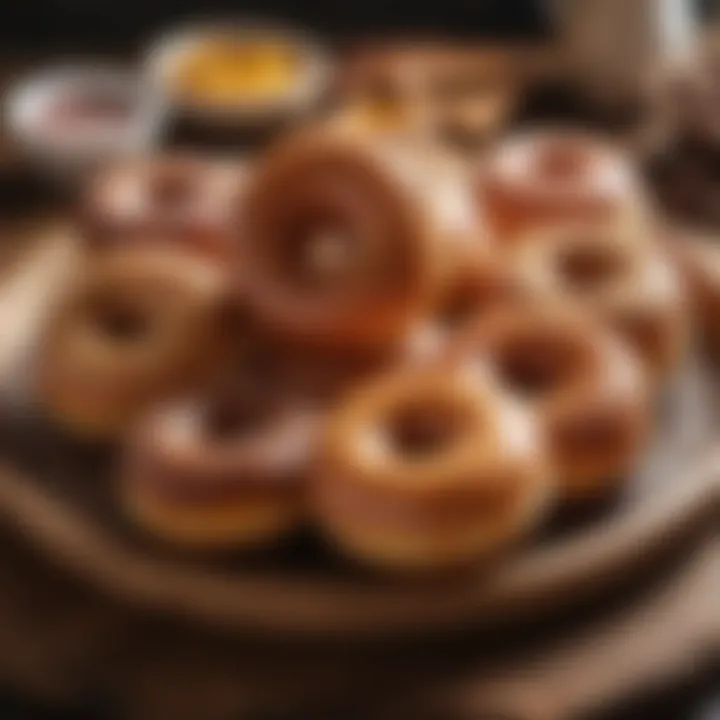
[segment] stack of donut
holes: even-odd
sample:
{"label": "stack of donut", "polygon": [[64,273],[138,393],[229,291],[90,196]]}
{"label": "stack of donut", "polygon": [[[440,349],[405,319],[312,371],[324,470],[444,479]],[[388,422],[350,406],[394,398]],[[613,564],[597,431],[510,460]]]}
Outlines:
{"label": "stack of donut", "polygon": [[[169,158],[110,170],[90,188],[81,217],[89,251],[85,268],[47,330],[39,365],[39,392],[53,418],[87,435],[120,439],[127,447],[119,478],[123,506],[139,526],[167,542],[203,550],[264,545],[311,523],[341,554],[367,565],[401,571],[440,570],[480,561],[531,535],[559,504],[594,502],[616,494],[641,457],[652,427],[658,395],[682,362],[690,333],[685,286],[628,158],[595,137],[557,131],[536,132],[504,141],[469,173],[429,145],[386,143],[378,135],[337,124],[298,132],[271,148],[248,168]],[[716,310],[719,281],[700,279],[703,314]]]}

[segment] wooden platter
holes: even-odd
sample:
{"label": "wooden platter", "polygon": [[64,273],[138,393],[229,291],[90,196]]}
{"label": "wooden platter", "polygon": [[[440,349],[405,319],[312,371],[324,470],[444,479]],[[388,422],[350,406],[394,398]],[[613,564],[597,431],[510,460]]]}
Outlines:
{"label": "wooden platter", "polygon": [[693,356],[658,406],[658,432],[653,446],[622,495],[590,517],[559,517],[541,535],[496,564],[452,579],[401,582],[361,572],[338,561],[309,534],[272,552],[251,557],[191,558],[174,555],[141,537],[119,517],[114,503],[112,469],[113,448],[83,447],[48,424],[31,404],[32,348],[47,309],[70,276],[78,257],[71,231],[63,227],[38,231],[25,259],[17,263],[0,288],[0,378],[3,400],[0,416],[0,517],[24,540],[69,573],[128,606],[179,618],[192,625],[283,640],[305,638],[351,642],[464,629],[535,618],[546,612],[567,609],[636,576],[720,516],[720,453],[715,448],[720,431],[720,382],[714,370]]}

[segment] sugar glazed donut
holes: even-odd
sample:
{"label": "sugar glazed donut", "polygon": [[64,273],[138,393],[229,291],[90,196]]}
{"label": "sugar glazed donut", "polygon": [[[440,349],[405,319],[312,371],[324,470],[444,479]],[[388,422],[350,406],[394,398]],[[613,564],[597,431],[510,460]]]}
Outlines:
{"label": "sugar glazed donut", "polygon": [[620,152],[596,137],[576,132],[536,131],[511,138],[500,144],[478,168],[475,184],[478,205],[486,215],[492,229],[500,240],[511,242],[522,232],[556,221],[576,220],[626,223],[637,221],[643,212],[638,183],[630,163]]}
{"label": "sugar glazed donut", "polygon": [[447,368],[426,368],[386,374],[356,389],[329,419],[325,436],[320,442],[317,471],[312,485],[313,503],[321,527],[343,553],[369,565],[411,571],[443,569],[473,561],[494,552],[534,528],[542,516],[550,492],[549,478],[538,433],[531,417],[494,387],[476,368],[465,367],[448,373]]}
{"label": "sugar glazed donut", "polygon": [[260,163],[247,187],[238,214],[238,255],[236,283],[263,323],[275,333],[309,346],[338,348],[381,346],[396,342],[431,305],[456,257],[451,247],[473,221],[470,203],[462,203],[462,185],[454,185],[451,192],[441,187],[442,174],[425,182],[416,165],[429,162],[425,157],[414,161],[401,150],[367,142],[338,130],[302,134],[288,140]]}
{"label": "sugar glazed donut", "polygon": [[534,234],[521,243],[515,260],[518,272],[529,289],[543,296],[563,296],[606,321],[626,338],[645,363],[648,370],[656,380],[664,379],[678,367],[687,347],[688,333],[687,305],[682,281],[660,246],[641,242],[616,228],[591,224],[569,224],[549,228]]}
{"label": "sugar glazed donut", "polygon": [[165,243],[198,250],[213,257],[227,258],[229,251],[229,221],[246,177],[246,169],[238,163],[224,163],[185,156],[172,156],[165,158],[133,161],[109,168],[95,179],[85,196],[82,211],[83,231],[91,247],[103,247],[121,244]]}
{"label": "sugar glazed donut", "polygon": [[309,459],[312,453],[316,422],[307,414],[256,394],[203,401],[182,401],[156,411],[138,429],[128,451],[121,484],[123,504],[131,519],[160,540],[188,548],[217,549],[260,545],[273,540],[296,526],[302,517]]}
{"label": "sugar glazed donut", "polygon": [[51,415],[77,431],[93,436],[104,436],[120,433],[150,406],[174,394],[200,386],[225,362],[227,337],[225,330],[225,277],[215,264],[199,257],[157,248],[136,248],[110,252],[88,263],[79,280],[52,318],[39,353],[39,396]]}
{"label": "sugar glazed donut", "polygon": [[587,317],[563,306],[549,304],[504,308],[483,319],[467,331],[448,352],[454,362],[466,360],[489,366],[506,392],[525,401],[536,413],[544,429],[562,495],[568,499],[592,498],[609,494],[633,467],[644,444],[649,428],[650,416],[645,378],[640,364],[615,336]]}

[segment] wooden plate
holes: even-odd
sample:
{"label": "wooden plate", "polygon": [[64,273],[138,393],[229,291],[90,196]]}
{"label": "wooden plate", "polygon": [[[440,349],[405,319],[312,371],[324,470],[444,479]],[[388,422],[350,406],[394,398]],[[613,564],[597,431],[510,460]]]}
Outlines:
{"label": "wooden plate", "polygon": [[549,609],[567,608],[615,585],[647,567],[708,520],[715,522],[720,514],[720,454],[711,452],[720,430],[720,382],[699,358],[692,358],[658,407],[658,431],[654,445],[622,495],[590,517],[558,517],[547,530],[495,566],[452,579],[401,582],[364,573],[337,560],[309,534],[275,551],[249,557],[196,558],[178,557],[143,538],[118,516],[113,496],[112,467],[113,449],[81,446],[44,421],[28,402],[32,348],[46,311],[69,278],[78,259],[73,239],[66,230],[46,234],[6,279],[0,291],[0,385],[4,398],[0,421],[0,514],[22,537],[73,574],[130,605],[181,616],[194,623],[267,636],[356,640],[441,631],[535,616]]}

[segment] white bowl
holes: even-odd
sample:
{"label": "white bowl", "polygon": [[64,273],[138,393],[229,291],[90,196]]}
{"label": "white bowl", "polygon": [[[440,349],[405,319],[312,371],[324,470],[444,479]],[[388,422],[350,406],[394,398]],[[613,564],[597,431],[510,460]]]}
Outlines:
{"label": "white bowl", "polygon": [[[99,167],[119,159],[145,152],[155,146],[163,114],[160,106],[135,73],[109,66],[87,64],[52,67],[37,71],[15,83],[5,95],[5,123],[12,138],[22,152],[42,171],[59,180],[76,181],[95,171]],[[116,94],[121,99],[127,99],[130,110],[127,120],[117,124],[99,125],[76,133],[71,131],[52,133],[42,121],[42,117],[63,94],[85,89],[91,92],[95,87],[104,94]]]}

